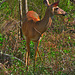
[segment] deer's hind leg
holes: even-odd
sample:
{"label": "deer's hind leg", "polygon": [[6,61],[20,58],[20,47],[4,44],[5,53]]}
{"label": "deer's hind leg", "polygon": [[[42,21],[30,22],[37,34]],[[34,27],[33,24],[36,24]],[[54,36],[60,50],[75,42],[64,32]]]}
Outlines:
{"label": "deer's hind leg", "polygon": [[28,38],[26,38],[26,45],[27,49],[26,54],[26,69],[28,70],[29,63],[30,59],[30,39]]}

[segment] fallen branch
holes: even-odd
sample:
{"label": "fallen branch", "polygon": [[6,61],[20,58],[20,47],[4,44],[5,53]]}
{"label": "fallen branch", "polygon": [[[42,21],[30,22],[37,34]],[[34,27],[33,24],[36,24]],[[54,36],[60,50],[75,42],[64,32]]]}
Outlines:
{"label": "fallen branch", "polygon": [[0,64],[0,68],[6,73],[4,74],[9,74],[7,70],[3,64],[1,62]]}
{"label": "fallen branch", "polygon": [[11,58],[13,58],[21,62],[25,65],[24,61],[23,61],[20,59],[11,55],[0,52],[1,55],[7,56]]}

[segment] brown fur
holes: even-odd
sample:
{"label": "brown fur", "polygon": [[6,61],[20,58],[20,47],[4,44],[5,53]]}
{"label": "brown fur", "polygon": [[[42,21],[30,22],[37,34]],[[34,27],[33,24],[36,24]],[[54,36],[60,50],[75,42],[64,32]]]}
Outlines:
{"label": "brown fur", "polygon": [[[38,51],[39,55],[40,56],[40,54],[38,50],[38,42],[41,36],[45,32],[48,26],[47,26],[49,21],[49,18],[51,19],[53,17],[53,15],[55,15],[55,14],[61,14],[62,15],[64,14],[65,16],[66,12],[64,11],[62,9],[60,10],[60,8],[55,5],[59,5],[57,4],[58,2],[55,3],[54,4],[52,4],[52,6],[48,3],[48,4],[46,4],[47,5],[47,9],[46,10],[44,18],[42,20],[35,22],[33,20],[28,20],[27,19],[24,22],[22,26],[22,31],[24,35],[26,37],[27,52],[26,52],[26,65],[27,65],[27,68],[29,64],[29,54],[30,54],[30,47],[29,45],[31,40],[32,40],[33,42],[35,42],[35,61],[37,56],[37,51]],[[56,8],[59,8],[56,10]],[[58,13],[61,12],[61,13]],[[34,65],[35,65],[35,62]],[[53,6],[55,6],[53,7]],[[50,21],[51,22],[51,21]],[[51,24],[51,23],[50,23]]]}

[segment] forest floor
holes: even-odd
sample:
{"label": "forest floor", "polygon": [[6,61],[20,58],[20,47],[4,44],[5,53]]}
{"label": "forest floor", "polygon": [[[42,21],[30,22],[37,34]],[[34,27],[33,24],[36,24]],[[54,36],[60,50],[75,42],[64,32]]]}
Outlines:
{"label": "forest floor", "polygon": [[[62,30],[62,26],[58,27],[53,26],[53,22],[52,24],[47,30],[44,34],[41,40],[40,41],[39,50],[41,54],[41,58],[44,60],[42,62],[39,57],[39,55],[36,61],[36,68],[37,66],[36,72],[37,74],[36,75],[40,74],[41,75],[50,75],[48,74],[53,75],[75,75],[75,28],[74,30],[75,26],[75,22],[72,21],[72,22],[67,23],[66,21],[64,26],[63,24],[64,30]],[[0,63],[3,63],[6,68],[7,66],[7,69],[10,74],[15,74],[13,75],[17,74],[22,75],[20,74],[25,75],[23,74],[27,71],[25,71],[25,65],[20,61],[14,58],[14,57],[18,57],[17,58],[25,62],[26,45],[26,41],[24,40],[25,39],[21,40],[19,32],[19,21],[13,20],[7,20],[9,21],[5,21],[1,26],[0,24],[1,29],[0,33],[1,31],[0,37],[1,41],[0,52],[3,53],[7,54],[9,55],[0,54]],[[31,59],[30,62],[31,62],[29,71],[29,75],[33,74],[32,70],[34,69],[32,67],[33,63],[34,50],[34,46],[33,42],[30,43],[31,51],[31,57],[30,55]],[[10,56],[15,56],[13,57]]]}

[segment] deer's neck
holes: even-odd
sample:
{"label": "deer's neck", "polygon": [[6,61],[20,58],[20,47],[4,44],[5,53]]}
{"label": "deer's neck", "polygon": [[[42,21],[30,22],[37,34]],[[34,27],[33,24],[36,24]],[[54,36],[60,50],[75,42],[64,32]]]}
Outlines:
{"label": "deer's neck", "polygon": [[48,19],[53,17],[52,13],[50,13],[50,11],[47,7],[44,18],[40,21],[36,22],[36,28],[41,34],[45,32],[48,26],[47,25],[49,21],[50,20]]}

